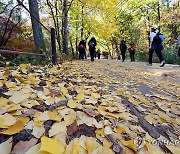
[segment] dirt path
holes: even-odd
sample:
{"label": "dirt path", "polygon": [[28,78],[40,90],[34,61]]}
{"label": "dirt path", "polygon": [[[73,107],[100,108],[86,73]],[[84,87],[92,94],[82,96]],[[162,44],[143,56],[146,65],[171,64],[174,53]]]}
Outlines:
{"label": "dirt path", "polygon": [[[180,132],[180,111],[179,107],[180,99],[180,67],[171,65],[160,68],[159,64],[155,64],[151,67],[146,65],[146,63],[128,62],[123,62],[116,60],[98,60],[92,62],[88,61],[73,61],[64,63],[53,67],[47,66],[39,66],[35,67],[27,65],[22,65],[17,68],[2,68],[0,71],[0,103],[1,121],[0,130],[5,132],[0,135],[0,148],[9,143],[13,138],[13,144],[7,146],[18,152],[21,144],[26,147],[24,153],[30,148],[36,145],[39,138],[40,143],[39,147],[44,144],[44,140],[54,143],[54,139],[58,140],[66,154],[68,149],[79,148],[79,152],[83,150],[90,153],[106,153],[109,149],[109,153],[175,153],[180,154],[180,142],[179,138]],[[21,125],[20,129],[7,131],[3,131],[12,127],[18,124],[20,120]],[[4,125],[4,121],[7,117],[11,118],[10,122]],[[40,149],[36,148],[37,152]]]}

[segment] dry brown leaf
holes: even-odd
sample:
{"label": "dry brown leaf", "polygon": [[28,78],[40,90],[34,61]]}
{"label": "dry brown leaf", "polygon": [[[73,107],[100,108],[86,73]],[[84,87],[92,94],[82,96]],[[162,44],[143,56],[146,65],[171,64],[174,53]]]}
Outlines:
{"label": "dry brown leaf", "polygon": [[14,154],[23,154],[27,152],[30,148],[36,144],[38,140],[34,138],[33,138],[28,141],[21,141],[16,144],[13,148],[11,153]]}

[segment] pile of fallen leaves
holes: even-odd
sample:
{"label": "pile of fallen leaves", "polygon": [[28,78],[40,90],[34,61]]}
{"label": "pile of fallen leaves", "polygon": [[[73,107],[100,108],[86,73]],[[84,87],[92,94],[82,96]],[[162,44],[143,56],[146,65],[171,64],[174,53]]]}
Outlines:
{"label": "pile of fallen leaves", "polygon": [[[36,154],[40,153],[61,154],[91,153],[95,154],[126,153],[154,153],[179,152],[179,147],[171,145],[153,145],[151,141],[178,139],[180,122],[178,118],[179,114],[178,108],[175,108],[178,102],[172,99],[170,101],[174,103],[174,107],[171,108],[172,115],[163,112],[158,108],[153,108],[158,103],[149,99],[152,95],[154,99],[160,99],[166,101],[169,97],[163,97],[159,94],[145,95],[131,87],[129,91],[127,87],[143,81],[139,78],[135,78],[130,82],[123,85],[124,82],[128,82],[128,78],[133,76],[133,73],[128,73],[127,68],[120,68],[118,74],[124,75],[124,81],[112,73],[115,69],[106,70],[106,64],[91,63],[83,62],[67,62],[63,64],[51,67],[45,66],[31,66],[24,63],[17,68],[13,67],[1,68],[0,73],[0,153],[5,154],[13,153],[14,154]],[[163,125],[165,123],[173,125],[173,128]],[[146,110],[149,106],[153,111]],[[144,108],[140,107],[143,103]],[[163,136],[161,132],[166,133]],[[163,107],[162,102],[159,103]]]}

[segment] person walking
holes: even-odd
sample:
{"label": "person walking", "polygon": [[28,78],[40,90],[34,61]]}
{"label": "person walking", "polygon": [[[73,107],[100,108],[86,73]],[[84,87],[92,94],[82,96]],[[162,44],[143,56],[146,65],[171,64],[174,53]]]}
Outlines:
{"label": "person walking", "polygon": [[91,59],[91,61],[94,61],[95,51],[97,43],[95,37],[96,36],[93,36],[88,43],[90,53]]}
{"label": "person walking", "polygon": [[101,56],[100,49],[98,49],[96,53],[98,57],[99,60],[100,58],[100,54]]}
{"label": "person walking", "polygon": [[154,25],[151,27],[150,40],[149,55],[149,65],[152,66],[152,62],[153,54],[155,51],[159,59],[161,64],[160,63],[160,67],[163,67],[165,65],[165,61],[163,56],[162,51],[164,48],[162,44],[162,43],[164,40],[164,36],[159,32],[158,31],[158,26]]}
{"label": "person walking", "polygon": [[180,67],[180,35],[177,39],[177,43],[176,47],[178,50],[178,56],[179,58],[178,63]]}
{"label": "person walking", "polygon": [[86,41],[85,40],[81,40],[78,46],[79,55],[79,59],[83,59],[81,60],[87,59],[86,56]]}
{"label": "person walking", "polygon": [[136,47],[135,45],[132,41],[130,44],[130,48],[129,49],[131,62],[135,61],[135,56],[134,58]]}
{"label": "person walking", "polygon": [[121,53],[122,57],[122,62],[126,61],[125,60],[125,56],[127,48],[126,43],[126,41],[124,40],[122,40],[120,46]]}

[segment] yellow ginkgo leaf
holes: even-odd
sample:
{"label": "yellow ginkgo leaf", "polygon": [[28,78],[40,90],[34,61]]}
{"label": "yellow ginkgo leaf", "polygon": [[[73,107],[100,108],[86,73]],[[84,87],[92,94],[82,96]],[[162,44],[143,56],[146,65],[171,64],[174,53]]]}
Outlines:
{"label": "yellow ginkgo leaf", "polygon": [[23,77],[19,74],[13,74],[13,77],[17,78],[20,82],[24,82],[24,78],[21,78]]}
{"label": "yellow ginkgo leaf", "polygon": [[46,98],[44,103],[47,105],[50,105],[55,103],[55,98],[51,97],[48,97]]}
{"label": "yellow ginkgo leaf", "polygon": [[121,95],[123,92],[121,88],[118,88],[116,92],[118,95]]}
{"label": "yellow ginkgo leaf", "polygon": [[11,126],[16,123],[16,118],[11,115],[7,113],[2,116],[1,117],[3,120],[3,124],[2,122],[1,128],[9,128],[7,127]]}
{"label": "yellow ginkgo leaf", "polygon": [[13,95],[13,97],[12,95],[9,99],[16,104],[20,103],[27,99],[28,97],[29,99],[30,94],[25,94],[19,91],[17,93],[16,91]]}
{"label": "yellow ginkgo leaf", "polygon": [[145,103],[149,103],[149,99],[148,101],[143,95],[141,95],[137,98],[141,101],[139,102]]}
{"label": "yellow ginkgo leaf", "polygon": [[96,109],[96,107],[91,105],[83,105],[84,108],[95,109]]}
{"label": "yellow ginkgo leaf", "polygon": [[28,117],[23,117],[19,119],[17,119],[23,122],[25,124],[27,124],[30,120],[30,118]]}
{"label": "yellow ginkgo leaf", "polygon": [[7,98],[0,97],[0,104],[3,108],[4,107],[8,104],[10,100],[6,99]]}
{"label": "yellow ginkgo leaf", "polygon": [[33,135],[37,138],[41,138],[45,132],[45,128],[42,126],[38,126],[34,125],[32,135]]}
{"label": "yellow ginkgo leaf", "polygon": [[18,120],[20,121],[18,121],[13,125],[11,126],[6,130],[2,132],[1,133],[1,134],[12,135],[17,133],[23,130],[25,125],[22,121]]}
{"label": "yellow ginkgo leaf", "polygon": [[41,138],[41,143],[40,152],[47,152],[51,154],[63,154],[65,150],[63,144],[59,141],[49,138],[48,138],[44,136]]}
{"label": "yellow ginkgo leaf", "polygon": [[85,154],[86,152],[86,151],[83,147],[79,145],[79,139],[75,138],[77,139],[74,139],[73,149],[72,150],[72,154],[80,154],[78,153]]}
{"label": "yellow ginkgo leaf", "polygon": [[124,141],[126,140],[120,140],[121,143],[125,146],[133,150],[133,151],[137,151],[137,149],[135,145],[134,144],[134,140]]}
{"label": "yellow ginkgo leaf", "polygon": [[104,128],[100,129],[96,129],[95,132],[97,135],[104,136],[106,135],[104,131]]}
{"label": "yellow ginkgo leaf", "polygon": [[29,64],[20,64],[19,68],[20,67],[22,69],[28,69],[30,67]]}
{"label": "yellow ginkgo leaf", "polygon": [[144,146],[148,148],[147,149],[149,153],[150,154],[164,154],[164,152],[162,152],[159,146],[156,146],[148,143]]}
{"label": "yellow ginkgo leaf", "polygon": [[[167,148],[174,154],[179,154],[180,150],[180,147],[178,146],[170,145],[166,145]],[[178,140],[177,142],[179,143]]]}
{"label": "yellow ginkgo leaf", "polygon": [[79,139],[79,145],[85,149],[86,150],[85,140],[86,142],[87,137],[83,135],[81,135],[81,137]]}
{"label": "yellow ginkgo leaf", "polygon": [[72,154],[73,146],[74,143],[73,140],[66,146],[64,154]]}
{"label": "yellow ginkgo leaf", "polygon": [[90,95],[97,99],[101,98],[99,97],[101,96],[97,93],[93,93]]}
{"label": "yellow ginkgo leaf", "polygon": [[59,115],[57,111],[48,111],[47,113],[49,116],[51,120],[57,121],[61,121],[62,117]]}
{"label": "yellow ginkgo leaf", "polygon": [[121,134],[127,131],[126,130],[124,127],[120,126],[118,126],[117,129],[117,133]]}
{"label": "yellow ginkgo leaf", "polygon": [[84,100],[84,92],[82,91],[75,97],[75,101],[76,99],[78,102],[82,102],[80,101]]}
{"label": "yellow ginkgo leaf", "polygon": [[114,153],[111,148],[112,147],[112,143],[108,141],[105,139],[103,141],[103,147],[101,153],[104,154],[102,153],[114,154]]}
{"label": "yellow ginkgo leaf", "polygon": [[49,131],[49,137],[51,137],[58,134],[58,133],[62,132],[66,132],[67,130],[65,123],[66,122],[59,122],[61,123],[56,123],[52,125],[51,129]]}
{"label": "yellow ginkgo leaf", "polygon": [[68,90],[63,86],[62,88],[61,86],[61,91],[64,96],[67,96],[68,94]]}
{"label": "yellow ginkgo leaf", "polygon": [[65,115],[64,117],[65,125],[68,126],[72,124],[72,122],[73,124],[76,119],[77,121],[77,115],[75,114],[68,114],[70,115]]}
{"label": "yellow ginkgo leaf", "polygon": [[6,82],[5,84],[7,88],[16,88],[17,84],[16,82]]}
{"label": "yellow ginkgo leaf", "polygon": [[93,119],[95,119],[91,117],[85,113],[80,111],[78,111],[76,112],[79,118],[82,122],[83,123],[84,123],[89,126],[92,126],[93,124]]}
{"label": "yellow ginkgo leaf", "polygon": [[105,116],[112,118],[116,118],[117,120],[120,116],[120,114],[109,113]]}
{"label": "yellow ginkgo leaf", "polygon": [[8,112],[17,111],[17,110],[21,110],[22,108],[20,104],[18,104],[13,106],[9,108],[8,107]]}
{"label": "yellow ginkgo leaf", "polygon": [[95,138],[90,137],[88,138],[87,138],[85,142],[88,153],[91,153],[99,147],[100,147],[100,145],[96,140]]}
{"label": "yellow ginkgo leaf", "polygon": [[73,108],[77,108],[78,107],[76,103],[72,100],[72,99],[68,101],[67,106],[73,109]]}

